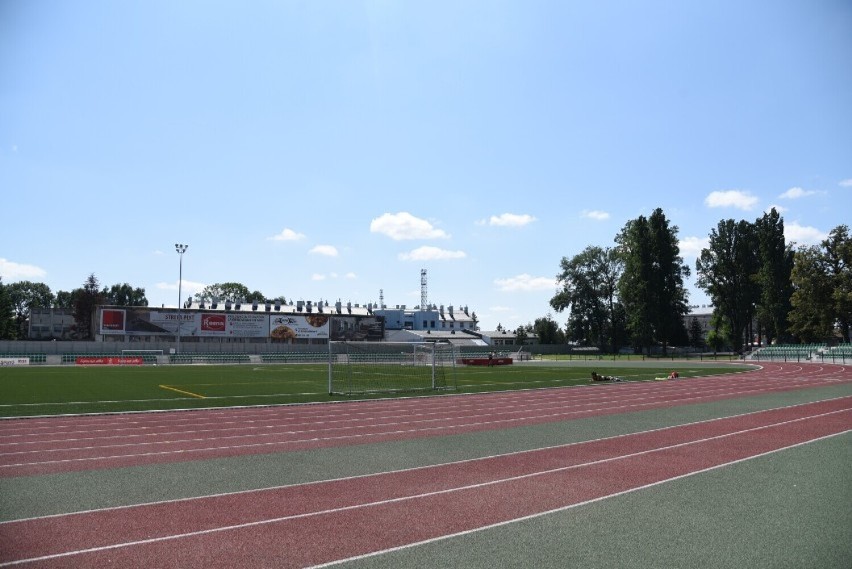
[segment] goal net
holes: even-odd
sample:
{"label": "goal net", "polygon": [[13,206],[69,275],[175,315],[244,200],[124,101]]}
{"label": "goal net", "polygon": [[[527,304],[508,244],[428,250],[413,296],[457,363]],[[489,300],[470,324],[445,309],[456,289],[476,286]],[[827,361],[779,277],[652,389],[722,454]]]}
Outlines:
{"label": "goal net", "polygon": [[328,393],[346,395],[391,392],[403,392],[457,389],[454,349],[452,345],[429,342],[329,342]]}

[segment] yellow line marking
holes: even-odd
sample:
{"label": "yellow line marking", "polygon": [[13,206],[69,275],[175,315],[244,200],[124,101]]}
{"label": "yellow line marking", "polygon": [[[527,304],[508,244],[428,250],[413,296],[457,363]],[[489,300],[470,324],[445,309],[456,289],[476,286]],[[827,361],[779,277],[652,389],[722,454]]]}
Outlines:
{"label": "yellow line marking", "polygon": [[175,388],[170,386],[164,385],[159,385],[160,388],[177,392],[183,394],[198,398],[206,398],[205,396],[201,395],[191,392]]}

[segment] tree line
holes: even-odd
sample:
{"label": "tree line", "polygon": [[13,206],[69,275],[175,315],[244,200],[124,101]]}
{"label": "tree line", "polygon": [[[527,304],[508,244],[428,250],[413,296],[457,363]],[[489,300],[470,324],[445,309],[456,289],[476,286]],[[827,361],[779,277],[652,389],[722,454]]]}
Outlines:
{"label": "tree line", "polygon": [[[739,352],[755,340],[759,343],[825,342],[836,338],[849,343],[852,314],[852,242],[847,225],[836,226],[818,246],[795,247],[785,240],[783,219],[775,208],[753,221],[724,219],[709,233],[708,246],[702,250],[696,262],[697,286],[707,292],[714,308],[708,342],[713,350],[726,348]],[[696,318],[686,327],[683,320],[689,309],[684,280],[692,271],[683,261],[678,244],[678,230],[658,207],[651,215],[629,220],[615,237],[613,247],[588,246],[573,258],[562,257],[557,281],[560,288],[549,303],[556,312],[567,311],[569,315],[563,336],[566,341],[616,352],[624,345],[648,353],[657,345],[665,352],[670,345],[690,345],[701,347],[704,335]],[[544,333],[547,338],[560,337],[558,328],[550,315],[523,328],[525,332]]]}
{"label": "tree line", "polygon": [[[755,339],[760,343],[824,342],[836,338],[849,343],[852,318],[852,238],[846,225],[836,226],[819,245],[795,247],[784,238],[784,220],[774,208],[754,221],[723,219],[710,231],[707,247],[702,250],[695,264],[697,286],[707,292],[714,307],[707,342],[711,348],[740,351]],[[557,292],[549,302],[556,312],[569,312],[564,331],[550,314],[515,330],[518,343],[532,333],[544,344],[574,343],[616,353],[623,345],[648,353],[657,346],[665,352],[670,345],[703,347],[703,331],[695,318],[686,326],[683,320],[689,309],[684,280],[692,273],[680,254],[677,228],[658,207],[649,215],[627,221],[609,247],[590,245],[576,256],[561,258]],[[31,309],[53,307],[73,309],[76,325],[73,335],[80,339],[93,339],[92,316],[97,305],[148,306],[145,290],[125,283],[102,288],[92,273],[78,290],[52,292],[46,284],[27,281],[5,284],[0,280],[0,339],[25,339]],[[272,299],[237,282],[211,284],[196,295],[195,301],[287,302],[283,295]]]}

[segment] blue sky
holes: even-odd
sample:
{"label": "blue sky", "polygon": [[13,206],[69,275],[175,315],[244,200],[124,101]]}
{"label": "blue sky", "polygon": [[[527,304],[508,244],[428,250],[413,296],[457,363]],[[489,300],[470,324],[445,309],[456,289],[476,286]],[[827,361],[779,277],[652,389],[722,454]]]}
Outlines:
{"label": "blue sky", "polygon": [[[4,213],[0,229],[0,271],[4,284],[20,280],[46,282],[53,291],[77,289],[92,272],[104,286],[126,282],[145,289],[151,305],[176,305],[179,262],[173,243],[189,243],[183,262],[184,296],[210,283],[237,281],[272,298],[377,303],[382,289],[386,304],[420,304],[420,269],[428,270],[428,301],[435,304],[470,306],[486,329],[518,327],[550,313],[561,324],[568,318],[549,309],[560,261],[591,245],[609,246],[625,223],[660,206],[679,231],[683,255],[690,266],[720,219],[754,220],[773,204],[781,208],[789,241],[817,244],[834,226],[852,223],[852,3],[842,0],[763,1],[537,2],[253,1],[249,2],[0,0],[0,186]],[[691,278],[691,305],[709,302]]]}

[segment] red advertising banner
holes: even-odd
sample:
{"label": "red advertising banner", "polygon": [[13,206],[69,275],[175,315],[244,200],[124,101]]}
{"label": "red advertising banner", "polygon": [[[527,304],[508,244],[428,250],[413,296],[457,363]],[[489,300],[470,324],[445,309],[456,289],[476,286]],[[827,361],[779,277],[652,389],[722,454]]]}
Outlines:
{"label": "red advertising banner", "polygon": [[78,356],[75,360],[76,365],[143,365],[143,358],[140,356],[126,356],[104,357],[94,357]]}
{"label": "red advertising banner", "polygon": [[114,333],[118,332],[123,333],[125,329],[125,311],[117,309],[104,309],[101,313],[101,327],[102,333]]}
{"label": "red advertising banner", "polygon": [[226,316],[223,314],[201,314],[201,326],[200,328],[203,333],[207,332],[220,333],[224,334],[226,329]]}
{"label": "red advertising banner", "polygon": [[510,357],[505,357],[487,358],[479,357],[477,358],[459,358],[458,363],[465,365],[485,366],[496,365],[511,365],[514,360]]}

